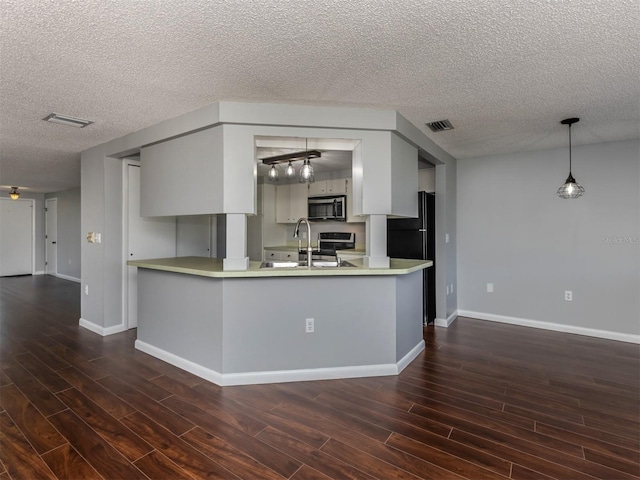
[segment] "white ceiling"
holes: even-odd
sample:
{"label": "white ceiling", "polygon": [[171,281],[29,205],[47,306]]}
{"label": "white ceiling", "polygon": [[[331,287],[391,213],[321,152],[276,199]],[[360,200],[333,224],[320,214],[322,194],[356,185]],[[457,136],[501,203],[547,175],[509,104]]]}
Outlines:
{"label": "white ceiling", "polygon": [[[568,145],[567,129],[558,122],[573,115],[582,118],[572,129],[574,145],[637,138],[640,133],[640,3],[636,0],[315,0],[55,0],[1,0],[0,5],[0,185],[15,185],[37,192],[56,191],[78,186],[80,151],[220,100],[370,107],[397,110],[452,156],[463,158]],[[95,121],[83,130],[52,124],[40,120],[52,111]],[[448,118],[456,129],[434,135],[423,123]]]}

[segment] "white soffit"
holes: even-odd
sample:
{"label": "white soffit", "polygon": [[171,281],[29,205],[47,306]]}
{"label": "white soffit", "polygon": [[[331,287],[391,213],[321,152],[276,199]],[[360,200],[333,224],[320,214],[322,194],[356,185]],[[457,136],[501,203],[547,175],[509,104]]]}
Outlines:
{"label": "white soffit", "polygon": [[[42,2],[34,0],[3,0],[0,5],[0,129],[2,182],[51,192],[79,185],[79,155],[85,149],[220,100],[366,107],[397,110],[443,149],[458,158],[567,146],[566,130],[558,122],[573,115],[582,118],[573,135],[574,145],[637,138],[640,130],[640,3],[636,0],[557,0],[553,1],[473,0],[444,1],[416,0],[352,0],[348,1],[264,0],[167,0],[163,1],[99,0]],[[41,121],[51,111],[90,119],[96,123],[82,129],[71,129]],[[433,134],[424,123],[448,118],[456,129]]]}

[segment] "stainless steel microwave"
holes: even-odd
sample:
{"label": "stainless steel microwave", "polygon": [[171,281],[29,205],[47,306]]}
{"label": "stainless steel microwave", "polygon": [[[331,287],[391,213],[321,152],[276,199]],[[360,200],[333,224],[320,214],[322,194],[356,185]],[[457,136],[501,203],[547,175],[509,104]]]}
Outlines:
{"label": "stainless steel microwave", "polygon": [[308,216],[309,220],[320,221],[346,221],[346,195],[336,195],[332,196],[314,197],[308,199]]}

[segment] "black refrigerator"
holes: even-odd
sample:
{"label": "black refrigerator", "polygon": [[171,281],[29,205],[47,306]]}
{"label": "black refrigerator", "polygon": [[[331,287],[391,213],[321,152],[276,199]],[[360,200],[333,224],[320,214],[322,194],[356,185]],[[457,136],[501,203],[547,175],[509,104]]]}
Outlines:
{"label": "black refrigerator", "polygon": [[387,253],[390,258],[424,259],[433,261],[433,266],[423,270],[423,315],[425,324],[434,322],[436,314],[435,291],[435,195],[427,192],[418,192],[418,197],[419,218],[411,218],[387,219]]}

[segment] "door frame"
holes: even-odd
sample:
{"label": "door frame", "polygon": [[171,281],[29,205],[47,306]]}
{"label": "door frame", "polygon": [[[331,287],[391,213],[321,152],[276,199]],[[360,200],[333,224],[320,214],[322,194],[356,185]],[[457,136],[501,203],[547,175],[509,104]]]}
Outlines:
{"label": "door frame", "polygon": [[0,201],[15,202],[30,202],[31,208],[31,271],[31,275],[35,275],[42,272],[37,272],[36,269],[36,207],[36,199],[21,198],[14,200],[7,197],[0,197]]}
{"label": "door frame", "polygon": [[139,159],[123,158],[122,167],[122,252],[122,306],[121,310],[122,320],[122,325],[124,330],[129,330],[129,292],[128,267],[127,263],[129,255],[129,179],[128,170],[129,166],[141,167],[141,163]]}
{"label": "door frame", "polygon": [[57,197],[45,199],[45,257],[44,274],[50,274],[54,276],[58,276],[58,269],[57,254],[58,250],[57,245],[57,237],[56,240],[56,265],[55,272],[48,272],[49,260],[48,238],[49,232],[49,206],[50,202],[55,203],[56,217],[56,237],[58,236],[57,227]]}

